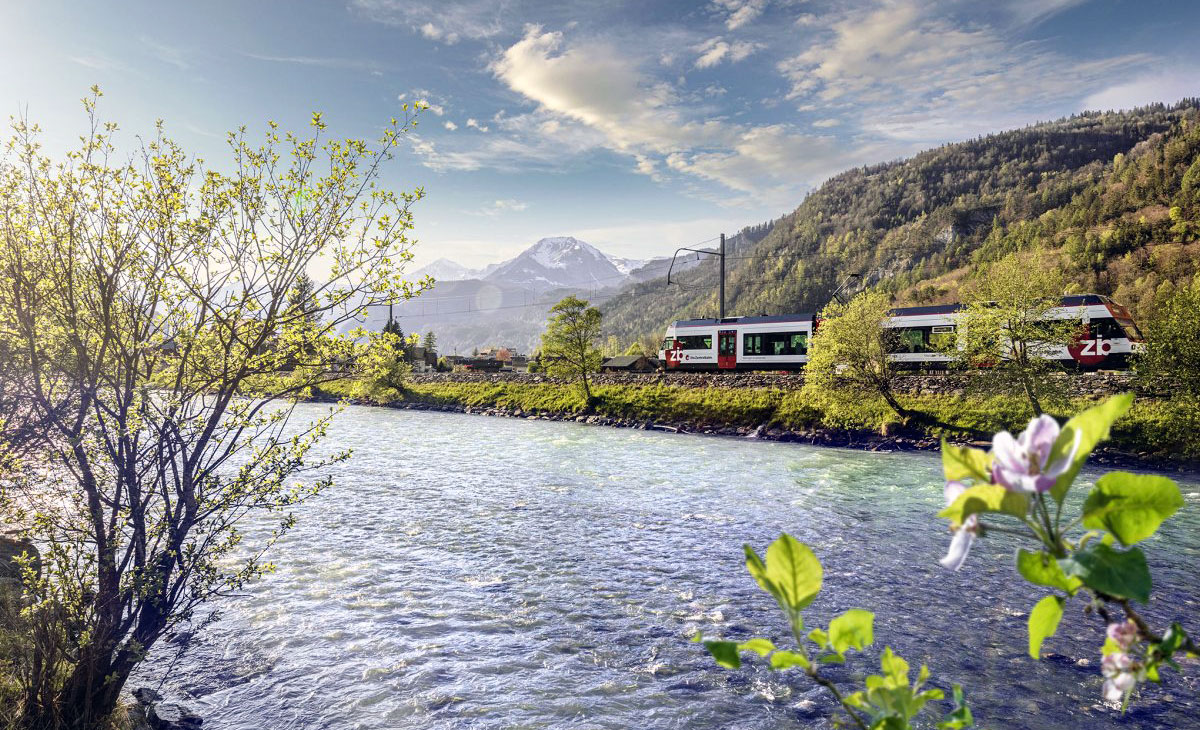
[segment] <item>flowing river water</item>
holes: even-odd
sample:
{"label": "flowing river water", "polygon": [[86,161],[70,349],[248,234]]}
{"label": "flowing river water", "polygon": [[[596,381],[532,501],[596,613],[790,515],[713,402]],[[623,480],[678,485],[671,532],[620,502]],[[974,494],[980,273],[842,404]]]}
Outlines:
{"label": "flowing river water", "polygon": [[[299,524],[272,551],[279,570],[220,604],[221,618],[198,634],[179,658],[169,643],[155,649],[153,663],[159,673],[173,661],[163,688],[204,716],[206,727],[246,730],[262,728],[832,728],[832,705],[825,694],[798,677],[769,672],[757,658],[736,672],[718,668],[691,636],[785,639],[786,625],[771,600],[744,571],[742,543],[762,549],[783,530],[810,544],[825,566],[825,588],[806,614],[813,626],[852,606],[876,611],[875,649],[828,673],[848,684],[877,669],[877,653],[888,644],[913,664],[929,663],[936,687],[962,682],[979,725],[990,728],[1200,728],[1200,666],[1193,664],[1183,676],[1171,670],[1124,716],[1100,702],[1099,650],[1103,628],[1072,601],[1058,634],[1043,647],[1055,655],[1036,663],[1026,655],[1026,615],[1041,593],[1021,582],[1012,564],[1013,541],[996,535],[978,543],[962,572],[947,572],[936,563],[949,542],[944,523],[933,516],[943,503],[939,456],[927,453],[871,453],[767,442],[612,429],[578,424],[351,407],[337,417],[328,442],[356,450],[331,489],[298,510]],[[1155,598],[1145,612],[1160,626],[1174,618],[1200,630],[1200,484],[1183,480],[1186,507],[1146,544],[1155,581]],[[297,416],[324,412],[318,405],[304,405]]]}

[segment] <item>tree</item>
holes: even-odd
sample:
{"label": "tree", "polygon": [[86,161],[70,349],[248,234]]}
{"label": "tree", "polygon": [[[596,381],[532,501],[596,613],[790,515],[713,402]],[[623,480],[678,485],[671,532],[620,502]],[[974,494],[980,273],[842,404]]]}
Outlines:
{"label": "tree", "polygon": [[598,345],[602,316],[597,308],[589,306],[588,302],[573,296],[568,296],[553,306],[550,311],[551,317],[548,327],[542,338],[542,357],[546,362],[547,372],[552,375],[576,380],[581,386],[588,409],[594,404],[594,397],[590,388],[588,376],[598,370],[603,357]]}
{"label": "tree", "polygon": [[[297,394],[340,377],[359,359],[361,333],[335,334],[362,309],[419,293],[400,277],[410,255],[411,206],[423,191],[396,192],[380,186],[379,175],[412,122],[394,120],[377,143],[354,139],[326,141],[319,113],[308,135],[284,134],[271,122],[261,143],[249,142],[245,127],[229,135],[228,172],[207,168],[166,136],[162,126],[129,157],[117,152],[116,126],[98,120],[97,90],[84,102],[92,127],[78,148],[56,163],[40,150],[37,127],[18,119],[0,177],[0,350],[21,374],[11,391],[22,404],[5,444],[29,455],[0,486],[0,521],[19,527],[43,549],[43,577],[26,585],[29,619],[46,640],[32,643],[22,667],[19,727],[85,730],[103,727],[129,676],[162,636],[190,618],[197,607],[271,570],[262,553],[294,523],[291,508],[331,484],[328,475],[312,472],[346,455],[309,458],[310,448],[323,436],[331,415],[306,424],[288,423]],[[241,547],[240,520],[254,513],[273,515],[278,524],[266,542]],[[304,283],[309,267],[329,269],[324,284]],[[305,363],[284,378],[279,372],[294,359]]]}
{"label": "tree", "polygon": [[1041,415],[1046,374],[1059,366],[1051,358],[1073,343],[1080,334],[1080,319],[1054,319],[1051,310],[1060,307],[1065,281],[1056,263],[1043,254],[1017,252],[985,266],[974,281],[963,288],[965,302],[957,323],[958,337],[955,345],[965,365],[980,369],[979,375],[1004,391],[1020,392],[1027,398],[1035,415]]}
{"label": "tree", "polygon": [[315,326],[319,324],[321,313],[321,308],[316,296],[316,285],[312,278],[305,272],[301,272],[297,277],[294,288],[289,292],[288,301],[288,306],[302,316],[311,325]]}
{"label": "tree", "polygon": [[1146,321],[1146,353],[1136,361],[1139,376],[1155,381],[1169,384],[1173,393],[1200,398],[1200,296],[1200,274],[1190,284],[1181,287],[1163,301],[1150,319]]}
{"label": "tree", "polygon": [[427,352],[434,353],[436,352],[437,344],[435,333],[431,330],[430,330],[425,333],[423,342],[423,346]]}
{"label": "tree", "polygon": [[393,335],[403,341],[407,339],[398,321],[390,317],[381,332]]}
{"label": "tree", "polygon": [[896,330],[885,327],[891,304],[890,295],[877,289],[860,293],[847,303],[831,302],[821,312],[810,344],[803,391],[813,402],[822,403],[832,412],[852,410],[865,395],[881,397],[890,409],[905,423],[913,414],[899,402],[891,387],[896,368],[888,355],[896,349]]}

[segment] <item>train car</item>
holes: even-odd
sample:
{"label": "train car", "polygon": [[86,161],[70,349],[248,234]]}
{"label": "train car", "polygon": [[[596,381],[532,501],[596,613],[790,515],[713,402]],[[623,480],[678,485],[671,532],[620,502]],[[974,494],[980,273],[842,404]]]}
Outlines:
{"label": "train car", "polygon": [[807,361],[808,343],[812,336],[814,315],[780,315],[685,320],[675,322],[668,326],[659,359],[669,370],[792,370],[802,368]]}
{"label": "train car", "polygon": [[[808,345],[819,322],[812,314],[681,320],[668,326],[659,355],[667,370],[794,370],[802,368],[807,361]],[[1101,295],[1087,294],[1066,297],[1048,315],[1054,319],[1080,320],[1080,335],[1073,345],[1048,353],[1051,360],[1086,369],[1128,367],[1130,355],[1140,350],[1144,339],[1125,308]],[[896,348],[889,357],[902,367],[916,369],[944,368],[955,359],[961,304],[894,309],[885,326],[897,331]]]}

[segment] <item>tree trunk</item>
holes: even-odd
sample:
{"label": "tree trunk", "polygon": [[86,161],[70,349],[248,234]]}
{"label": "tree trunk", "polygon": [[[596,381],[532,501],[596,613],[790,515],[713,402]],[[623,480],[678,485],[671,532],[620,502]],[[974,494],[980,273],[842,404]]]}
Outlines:
{"label": "tree trunk", "polygon": [[581,380],[585,395],[585,412],[589,413],[593,410],[594,404],[594,398],[590,390],[590,386],[586,372],[581,374]]}
{"label": "tree trunk", "polygon": [[1036,389],[1026,370],[1019,370],[1019,377],[1022,387],[1031,405],[1035,418],[1043,415],[1043,411],[1036,393]]}
{"label": "tree trunk", "polygon": [[895,397],[891,390],[889,385],[885,382],[880,384],[878,390],[885,401],[899,417],[901,421],[901,425],[906,425],[911,417],[910,411],[902,406]]}
{"label": "tree trunk", "polygon": [[118,660],[114,663],[110,659],[111,653],[98,647],[85,653],[64,684],[58,702],[62,728],[66,730],[97,730],[108,726],[108,719],[116,709],[123,688],[134,666],[132,662]]}

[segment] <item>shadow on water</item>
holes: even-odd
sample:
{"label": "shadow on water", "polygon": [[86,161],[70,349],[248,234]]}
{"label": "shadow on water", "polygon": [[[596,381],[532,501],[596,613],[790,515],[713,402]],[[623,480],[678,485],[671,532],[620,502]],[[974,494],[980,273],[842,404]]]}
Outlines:
{"label": "shadow on water", "polygon": [[[826,587],[809,612],[816,622],[855,606],[876,610],[878,650],[888,643],[914,664],[928,661],[940,686],[963,682],[980,725],[995,728],[1200,728],[1198,667],[1186,679],[1171,671],[1125,717],[1100,703],[1098,662],[1103,629],[1074,606],[1045,648],[1055,655],[1038,663],[1025,655],[1026,612],[1042,594],[1017,582],[1011,561],[1014,543],[993,537],[978,544],[963,572],[951,573],[936,565],[949,538],[933,515],[941,505],[940,465],[935,454],[882,454],[460,415],[352,408],[338,418],[329,441],[356,449],[333,489],[301,510],[299,525],[272,554],[280,570],[222,605],[222,619],[194,641],[165,686],[186,695],[215,728],[830,728],[831,705],[822,693],[754,663],[737,673],[718,669],[691,637],[698,631],[739,640],[760,634],[782,641],[786,628],[770,600],[745,573],[740,548],[745,541],[761,549],[784,530],[811,544],[826,567]],[[1173,619],[1200,626],[1200,485],[1184,485],[1188,505],[1148,547],[1157,589],[1147,614],[1160,624]],[[851,683],[876,666],[874,657],[834,669],[835,676]]]}

